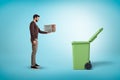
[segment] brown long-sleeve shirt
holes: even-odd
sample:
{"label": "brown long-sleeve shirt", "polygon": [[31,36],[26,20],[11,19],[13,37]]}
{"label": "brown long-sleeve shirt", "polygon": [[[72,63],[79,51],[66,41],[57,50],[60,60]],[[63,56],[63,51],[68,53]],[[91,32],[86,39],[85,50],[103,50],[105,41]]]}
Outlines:
{"label": "brown long-sleeve shirt", "polygon": [[31,37],[31,41],[35,41],[33,40],[38,39],[38,33],[47,34],[47,32],[41,31],[39,27],[38,27],[34,21],[33,20],[30,24],[30,31]]}

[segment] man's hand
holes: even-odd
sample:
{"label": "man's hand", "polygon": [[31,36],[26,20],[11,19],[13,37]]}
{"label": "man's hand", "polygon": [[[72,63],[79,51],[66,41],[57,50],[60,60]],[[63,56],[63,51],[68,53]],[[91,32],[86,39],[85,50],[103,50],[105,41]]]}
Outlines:
{"label": "man's hand", "polygon": [[47,32],[47,34],[48,34],[52,32]]}
{"label": "man's hand", "polygon": [[35,39],[33,42],[33,45],[36,45],[37,43],[37,41]]}

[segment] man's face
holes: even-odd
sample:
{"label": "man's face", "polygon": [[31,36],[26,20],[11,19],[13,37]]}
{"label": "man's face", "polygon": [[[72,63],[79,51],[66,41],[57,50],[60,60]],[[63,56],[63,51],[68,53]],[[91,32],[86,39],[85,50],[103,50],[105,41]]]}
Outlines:
{"label": "man's face", "polygon": [[39,19],[39,17],[36,17],[35,20],[37,23]]}

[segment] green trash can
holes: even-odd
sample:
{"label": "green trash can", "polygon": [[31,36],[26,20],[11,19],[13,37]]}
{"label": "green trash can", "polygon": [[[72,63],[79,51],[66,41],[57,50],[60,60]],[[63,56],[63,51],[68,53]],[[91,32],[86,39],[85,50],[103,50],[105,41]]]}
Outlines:
{"label": "green trash can", "polygon": [[72,42],[73,56],[73,69],[78,70],[91,69],[92,67],[92,65],[90,61],[90,44],[97,36],[103,29],[104,28],[100,28],[88,41],[74,41]]}

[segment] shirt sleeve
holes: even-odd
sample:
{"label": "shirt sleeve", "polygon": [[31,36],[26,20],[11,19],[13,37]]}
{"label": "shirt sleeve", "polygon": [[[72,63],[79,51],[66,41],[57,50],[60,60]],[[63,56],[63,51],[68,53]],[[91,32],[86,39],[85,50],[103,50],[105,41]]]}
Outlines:
{"label": "shirt sleeve", "polygon": [[47,34],[47,32],[39,30],[41,29],[39,27],[38,29],[39,33],[46,34]]}

